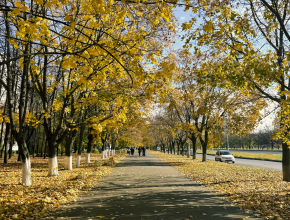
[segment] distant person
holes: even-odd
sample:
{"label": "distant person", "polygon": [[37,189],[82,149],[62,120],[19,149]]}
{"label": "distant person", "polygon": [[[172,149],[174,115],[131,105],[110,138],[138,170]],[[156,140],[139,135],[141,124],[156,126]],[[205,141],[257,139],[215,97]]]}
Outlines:
{"label": "distant person", "polygon": [[138,150],[139,156],[141,156],[141,152],[142,152],[141,146],[139,146]]}
{"label": "distant person", "polygon": [[143,156],[147,156],[145,155],[146,149],[146,147],[144,145],[142,148],[143,152]]}
{"label": "distant person", "polygon": [[131,155],[134,155],[134,147],[131,147]]}

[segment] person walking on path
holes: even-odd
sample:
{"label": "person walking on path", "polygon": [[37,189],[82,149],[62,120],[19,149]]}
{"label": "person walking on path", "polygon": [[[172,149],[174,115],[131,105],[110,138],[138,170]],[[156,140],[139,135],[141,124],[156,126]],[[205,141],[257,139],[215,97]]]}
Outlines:
{"label": "person walking on path", "polygon": [[134,155],[134,147],[131,147],[131,155]]}
{"label": "person walking on path", "polygon": [[141,156],[141,152],[142,150],[140,145],[138,149],[139,156]]}
{"label": "person walking on path", "polygon": [[146,149],[146,147],[144,145],[142,148],[143,152],[143,156],[147,156],[145,155]]}

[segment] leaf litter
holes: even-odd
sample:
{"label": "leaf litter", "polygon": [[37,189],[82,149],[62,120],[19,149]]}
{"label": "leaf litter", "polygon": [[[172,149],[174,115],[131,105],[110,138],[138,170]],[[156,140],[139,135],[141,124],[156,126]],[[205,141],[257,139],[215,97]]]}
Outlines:
{"label": "leaf litter", "polygon": [[257,216],[261,216],[267,219],[290,219],[290,183],[282,181],[282,172],[242,166],[223,163],[213,161],[201,162],[201,157],[194,160],[191,158],[182,157],[181,155],[172,155],[154,151],[149,152],[165,162],[175,167],[184,173],[188,177],[200,183],[205,185],[212,191],[214,191],[237,205],[247,213],[253,213]]}
{"label": "leaf litter", "polygon": [[[16,162],[18,157],[14,156],[8,161],[8,164],[0,163],[0,219],[37,219],[45,217],[52,213],[51,211],[61,210],[60,206],[77,200],[80,194],[89,190],[97,186],[99,180],[104,176],[110,173],[114,165],[124,158],[124,155],[114,155],[113,164],[111,159],[102,159],[102,165],[99,164],[100,158],[100,154],[91,154],[91,164],[85,164],[85,160],[83,159],[80,167],[72,170],[64,170],[64,157],[58,157],[59,171],[59,175],[54,177],[47,177],[48,163],[48,159],[44,159],[39,157],[31,158],[31,176],[32,186],[25,186],[21,184],[22,166],[21,162]],[[74,154],[73,161],[73,167],[75,167],[76,156]]]}

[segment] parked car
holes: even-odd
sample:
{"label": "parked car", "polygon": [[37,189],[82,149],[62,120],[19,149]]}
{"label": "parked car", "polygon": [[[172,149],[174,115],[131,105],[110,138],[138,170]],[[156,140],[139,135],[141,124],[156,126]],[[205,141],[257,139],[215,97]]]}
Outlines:
{"label": "parked car", "polygon": [[218,150],[216,153],[215,157],[215,161],[226,162],[230,162],[235,163],[235,159],[233,155],[229,152],[231,151],[223,150]]}
{"label": "parked car", "polygon": [[[184,154],[187,154],[187,149],[184,149]],[[182,154],[182,150],[180,148],[180,154]]]}

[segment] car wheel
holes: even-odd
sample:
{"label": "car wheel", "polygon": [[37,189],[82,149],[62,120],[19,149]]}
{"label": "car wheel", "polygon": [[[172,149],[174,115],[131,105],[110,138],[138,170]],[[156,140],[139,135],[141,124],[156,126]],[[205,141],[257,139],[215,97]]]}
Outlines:
{"label": "car wheel", "polygon": [[235,162],[236,161],[232,161],[233,165]]}
{"label": "car wheel", "polygon": [[223,162],[221,161],[223,160],[219,159],[220,162]]}

